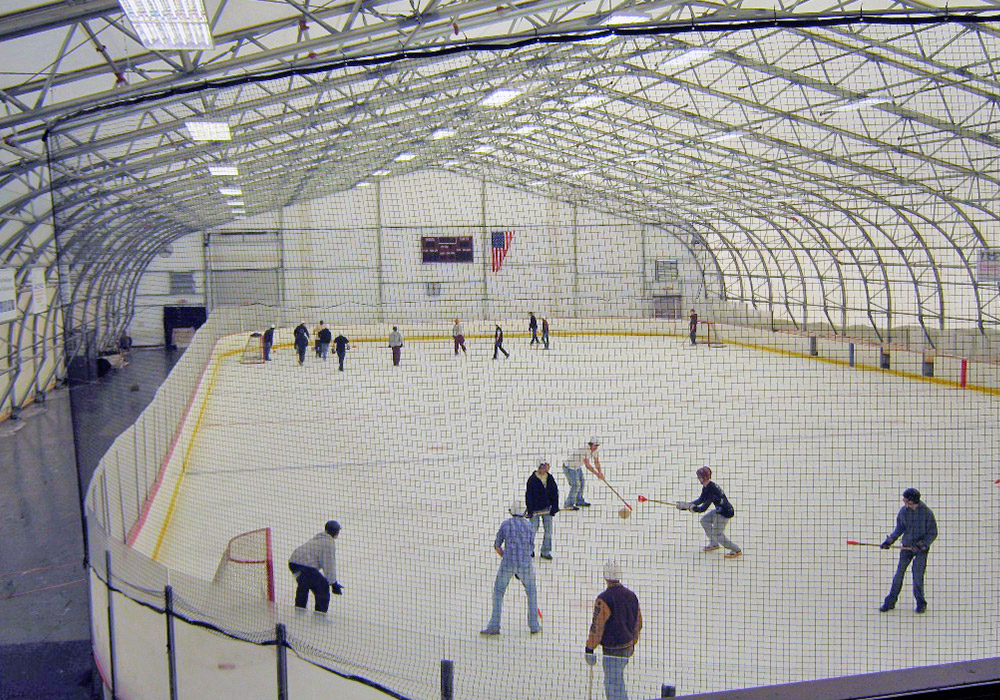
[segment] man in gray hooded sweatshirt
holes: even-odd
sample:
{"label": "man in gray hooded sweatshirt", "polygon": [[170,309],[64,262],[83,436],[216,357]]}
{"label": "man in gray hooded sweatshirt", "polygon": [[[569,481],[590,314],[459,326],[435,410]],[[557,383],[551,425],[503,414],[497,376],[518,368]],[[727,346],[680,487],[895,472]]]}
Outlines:
{"label": "man in gray hooded sweatshirt", "polygon": [[894,608],[903,583],[906,570],[913,562],[913,591],[916,602],[915,612],[921,614],[926,611],[927,603],[924,595],[923,581],[930,544],[937,538],[937,527],[933,512],[921,500],[921,493],[915,488],[907,488],[902,495],[904,504],[898,513],[895,528],[880,546],[887,550],[902,535],[902,544],[896,572],[893,579],[890,591],[880,608],[880,612],[888,612]]}

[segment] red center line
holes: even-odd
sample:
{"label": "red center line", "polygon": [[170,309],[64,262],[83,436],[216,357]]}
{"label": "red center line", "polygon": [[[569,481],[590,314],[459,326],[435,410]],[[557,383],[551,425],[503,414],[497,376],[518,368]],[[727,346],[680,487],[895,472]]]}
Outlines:
{"label": "red center line", "polygon": [[79,565],[75,562],[69,562],[71,563],[66,563],[17,571],[0,574],[0,580],[47,571]]}
{"label": "red center line", "polygon": [[0,600],[7,600],[25,596],[49,590],[64,588],[86,582],[87,579],[81,578],[76,580],[65,583],[52,585],[21,592],[4,595],[0,596]]}

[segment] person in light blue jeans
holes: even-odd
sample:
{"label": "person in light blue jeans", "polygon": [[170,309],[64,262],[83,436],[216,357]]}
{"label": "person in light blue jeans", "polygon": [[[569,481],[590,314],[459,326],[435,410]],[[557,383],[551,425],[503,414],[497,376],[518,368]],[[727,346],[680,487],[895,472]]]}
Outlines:
{"label": "person in light blue jeans", "polygon": [[592,505],[583,499],[584,486],[584,478],[583,471],[584,467],[600,479],[604,479],[597,452],[600,440],[596,437],[591,437],[587,446],[572,452],[564,464],[563,469],[569,483],[569,489],[563,508],[565,510],[574,511],[582,507],[588,507]]}
{"label": "person in light blue jeans", "polygon": [[641,612],[637,595],[621,584],[622,568],[616,560],[608,560],[604,566],[604,576],[607,588],[596,598],[590,632],[586,641],[585,658],[588,664],[592,666],[596,663],[595,649],[599,644],[603,649],[604,688],[607,700],[628,700],[624,676],[625,669],[632,655],[643,625]]}
{"label": "person in light blue jeans", "polygon": [[479,633],[488,636],[500,635],[503,600],[505,592],[512,577],[518,578],[524,587],[527,597],[527,618],[529,630],[533,634],[541,631],[538,615],[537,596],[533,562],[531,557],[534,547],[535,530],[524,516],[525,508],[523,501],[515,500],[511,505],[509,511],[512,517],[502,523],[495,538],[494,549],[501,558],[501,564],[496,576],[493,589],[493,604],[492,615],[486,628]]}

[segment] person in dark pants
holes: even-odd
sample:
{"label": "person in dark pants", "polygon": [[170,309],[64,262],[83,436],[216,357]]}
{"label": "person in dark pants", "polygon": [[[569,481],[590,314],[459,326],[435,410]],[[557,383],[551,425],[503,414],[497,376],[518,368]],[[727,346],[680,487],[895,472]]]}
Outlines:
{"label": "person in dark pants", "polygon": [[916,602],[915,612],[922,615],[926,610],[927,604],[923,587],[923,581],[930,544],[938,537],[936,520],[932,511],[921,500],[921,493],[915,488],[907,488],[902,495],[904,505],[897,514],[895,529],[880,546],[887,550],[901,535],[903,539],[896,572],[893,578],[890,591],[880,608],[880,612],[888,612],[894,608],[902,588],[905,573],[911,562],[913,563],[913,592]]}
{"label": "person in dark pants", "polygon": [[693,307],[690,311],[689,320],[689,331],[691,344],[696,345],[697,326],[698,322],[698,316]]}
{"label": "person in dark pants", "polygon": [[552,538],[553,530],[552,519],[559,510],[559,499],[558,488],[554,478],[549,474],[550,466],[549,461],[541,461],[536,471],[531,474],[527,481],[525,494],[526,514],[530,519],[534,532],[537,533],[540,524],[544,526],[544,536],[540,554],[541,558],[551,561]]}
{"label": "person in dark pants", "polygon": [[304,328],[304,325],[296,328],[294,343],[298,357],[298,359],[300,366],[304,364],[304,360],[309,340],[308,331],[299,332],[299,328]]}
{"label": "person in dark pants", "polygon": [[264,360],[269,362],[274,340],[275,327],[273,324],[263,333],[262,344]]}
{"label": "person in dark pants", "polygon": [[529,330],[532,336],[529,345],[534,345],[540,342],[537,334],[538,330],[538,322],[536,317],[533,312],[529,312]]}
{"label": "person in dark pants", "polygon": [[344,362],[347,350],[350,349],[349,341],[347,337],[340,333],[334,340],[336,355],[337,353],[339,364],[339,371],[344,371]]}
{"label": "person in dark pants", "polygon": [[397,326],[393,326],[393,330],[389,337],[389,343],[392,353],[393,366],[399,366],[401,359],[401,350],[403,346],[403,340]]}
{"label": "person in dark pants", "polygon": [[605,694],[608,700],[628,700],[624,677],[624,671],[638,641],[642,625],[641,609],[636,595],[621,584],[622,571],[620,565],[612,559],[604,564],[604,578],[608,587],[596,598],[590,631],[586,642],[585,659],[592,667],[596,662],[594,650],[598,644],[602,645]]}
{"label": "person in dark pants", "polygon": [[325,360],[327,358],[329,347],[332,341],[332,333],[329,328],[322,324],[321,327],[317,334],[317,352],[318,356]]}
{"label": "person in dark pants", "polygon": [[494,353],[493,358],[495,361],[498,357],[498,352],[502,352],[507,359],[509,357],[509,353],[502,347],[503,339],[503,332],[500,326],[496,325],[494,341]]}
{"label": "person in dark pants", "polygon": [[463,353],[467,353],[465,342],[464,329],[459,319],[456,317],[452,332],[454,343],[454,352],[457,356],[460,347]]}
{"label": "person in dark pants", "polygon": [[330,597],[328,586],[335,595],[342,595],[343,588],[338,582],[336,568],[336,540],[341,530],[340,523],[332,520],[326,523],[324,530],[294,550],[289,560],[289,569],[297,581],[295,600],[295,607],[304,609],[307,604],[310,591],[314,594],[316,612],[327,613]]}
{"label": "person in dark pants", "polygon": [[308,328],[304,322],[297,325],[293,331],[293,335],[297,336],[301,334],[304,335],[307,341],[307,345],[310,337],[310,333]]}
{"label": "person in dark pants", "polygon": [[549,350],[549,327],[547,319],[543,318],[541,330],[542,334],[541,339],[545,350]]}

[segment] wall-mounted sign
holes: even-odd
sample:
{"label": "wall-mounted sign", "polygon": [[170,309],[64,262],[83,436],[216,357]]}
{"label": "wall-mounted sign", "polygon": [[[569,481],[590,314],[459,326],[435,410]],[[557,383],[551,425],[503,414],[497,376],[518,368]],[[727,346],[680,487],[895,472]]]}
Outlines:
{"label": "wall-mounted sign", "polygon": [[31,268],[29,272],[29,281],[31,286],[32,296],[32,313],[37,314],[41,314],[46,312],[48,308],[48,299],[44,268]]}
{"label": "wall-mounted sign", "polygon": [[0,268],[0,322],[12,321],[18,317],[17,306],[17,291],[15,277],[15,270],[12,268]]}
{"label": "wall-mounted sign", "polygon": [[987,248],[980,250],[977,271],[977,282],[984,283],[1000,282],[1000,248]]}

